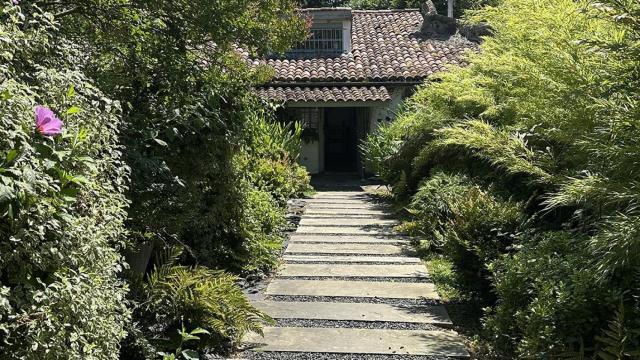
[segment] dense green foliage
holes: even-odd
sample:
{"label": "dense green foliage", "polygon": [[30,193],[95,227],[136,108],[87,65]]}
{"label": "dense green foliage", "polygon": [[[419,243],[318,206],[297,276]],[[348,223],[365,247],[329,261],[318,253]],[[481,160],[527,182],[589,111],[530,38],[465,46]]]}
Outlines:
{"label": "dense green foliage", "polygon": [[[228,345],[227,340],[231,341],[230,345],[237,345],[247,331],[261,331],[260,324],[271,319],[251,306],[241,291],[235,284],[235,276],[201,266],[189,267],[178,265],[182,249],[173,247],[158,253],[152,270],[143,279],[137,278],[133,293],[137,305],[134,309],[134,317],[144,324],[135,330],[143,332],[132,337],[136,342],[125,347],[124,358],[132,359],[153,358],[158,354],[182,347],[187,347],[200,352],[212,347],[218,347],[222,344]],[[204,329],[197,342],[180,346],[182,340],[181,333],[175,329],[190,329]]]}
{"label": "dense green foliage", "polygon": [[[478,276],[487,270],[484,265],[493,261],[511,245],[521,222],[521,214],[519,204],[503,200],[492,193],[491,189],[485,189],[471,182],[467,177],[458,175],[453,176],[435,171],[419,188],[408,207],[408,211],[414,219],[404,224],[405,230],[423,240],[421,244],[427,250],[441,250],[458,265],[463,277],[476,289],[483,290],[478,282]],[[487,276],[480,276],[480,280],[485,280]]]}
{"label": "dense green foliage", "polygon": [[[154,359],[160,350],[181,357],[183,351],[236,343],[244,331],[257,330],[266,318],[250,306],[235,283],[236,277],[213,268],[243,274],[267,271],[275,264],[281,246],[286,200],[307,190],[309,175],[295,162],[300,144],[300,129],[277,124],[270,115],[271,109],[256,98],[252,86],[269,78],[269,70],[249,67],[242,54],[259,55],[282,52],[305,35],[303,20],[296,16],[293,2],[287,0],[247,1],[154,1],[102,0],[53,2],[4,0],[0,20],[0,221],[0,358],[67,359],[101,359],[126,358],[135,352]],[[63,134],[45,137],[35,130],[34,109],[39,105],[49,106],[64,123]],[[173,244],[181,244],[187,251],[161,273],[147,265],[150,248],[155,257]],[[135,273],[125,275],[125,255]],[[187,341],[195,330],[200,341]],[[122,354],[120,342],[128,334]]]}
{"label": "dense green foliage", "polygon": [[[120,105],[110,100],[77,68],[70,65],[74,50],[66,44],[56,47],[51,43],[56,27],[50,16],[37,12],[26,21],[17,7],[2,5],[0,29],[0,158],[0,290],[0,359],[60,359],[110,358],[117,352],[119,340],[125,335],[123,327],[129,316],[124,300],[126,287],[116,276],[122,268],[122,256],[118,253],[125,241],[124,221],[126,217],[125,181],[128,172],[121,159],[121,148],[118,144],[118,128],[120,124]],[[64,122],[64,133],[56,137],[46,137],[36,132],[34,108],[41,103],[56,110]]]}
{"label": "dense green foliage", "polygon": [[[264,126],[265,109],[250,91],[253,85],[269,78],[268,70],[250,68],[235,49],[240,47],[255,55],[281,51],[304,35],[304,22],[295,15],[293,4],[285,0],[212,2],[208,1],[130,2],[123,11],[120,1],[102,0],[91,7],[83,1],[73,7],[74,13],[68,20],[63,19],[63,29],[72,36],[82,34],[78,41],[89,50],[85,67],[94,70],[99,85],[124,104],[124,124],[122,133],[125,159],[131,168],[129,226],[139,238],[146,239],[150,234],[169,243],[176,239],[193,248],[194,261],[213,266],[242,268],[262,235],[259,230],[245,226],[256,214],[254,201],[262,198],[250,195],[256,185],[251,182],[249,165],[263,157],[262,151],[275,152],[274,148],[264,149],[258,148]],[[294,166],[292,159],[284,159],[286,166]],[[265,161],[280,161],[271,155]],[[286,194],[271,194],[277,197],[290,195],[291,191]],[[278,209],[264,209],[268,214]]]}
{"label": "dense green foliage", "polygon": [[[420,9],[425,0],[350,0],[348,5],[356,9]],[[461,17],[466,10],[471,10],[480,8],[488,4],[496,3],[496,0],[456,0],[454,6],[454,17]],[[448,2],[447,0],[432,0],[439,14],[447,15]]]}
{"label": "dense green foliage", "polygon": [[[354,9],[361,10],[401,9],[420,9],[426,0],[302,0],[298,2],[302,8],[333,7],[350,7]],[[458,18],[462,16],[466,10],[478,9],[486,5],[492,4],[496,4],[498,0],[456,0],[454,7],[454,17]],[[432,0],[439,14],[446,15],[448,4],[447,0]]]}
{"label": "dense green foliage", "polygon": [[640,178],[640,107],[640,3],[632,0],[609,0],[595,4],[587,1],[505,0],[501,5],[472,12],[471,20],[488,20],[496,35],[486,39],[479,54],[470,54],[470,66],[452,69],[421,89],[408,101],[398,120],[370,137],[363,147],[370,166],[393,186],[398,200],[407,204],[411,218],[404,228],[424,238],[423,243],[450,260],[480,304],[486,304],[483,334],[496,350],[510,357],[547,358],[557,356],[598,356],[607,360],[636,356],[640,345],[640,215],[637,210]]}

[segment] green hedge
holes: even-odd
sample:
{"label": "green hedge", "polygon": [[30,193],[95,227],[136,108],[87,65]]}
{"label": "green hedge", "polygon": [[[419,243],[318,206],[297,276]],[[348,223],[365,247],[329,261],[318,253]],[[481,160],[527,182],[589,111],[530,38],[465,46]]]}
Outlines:
{"label": "green hedge", "polygon": [[[127,172],[121,160],[121,149],[118,145],[119,105],[107,98],[80,72],[68,66],[70,48],[52,48],[49,37],[55,29],[48,16],[35,16],[27,27],[17,8],[10,5],[2,8],[0,28],[0,52],[3,58],[0,68],[0,336],[0,357],[4,359],[105,359],[117,357],[119,342],[125,335],[123,327],[130,317],[124,298],[127,287],[116,277],[122,269],[122,258],[119,253],[125,239],[124,221],[127,202],[124,195]],[[35,129],[35,107],[43,104],[54,110],[64,123],[63,133],[55,137],[42,136]]]}
{"label": "green hedge", "polygon": [[479,53],[469,54],[469,65],[463,68],[454,67],[420,89],[406,104],[397,121],[369,137],[363,148],[368,163],[393,186],[397,199],[409,206],[409,220],[404,226],[452,264],[470,291],[482,297],[472,305],[487,304],[483,331],[478,334],[494,351],[508,358],[599,357],[607,360],[640,357],[640,290],[637,283],[640,272],[640,238],[638,234],[640,169],[637,157],[640,152],[640,76],[640,4],[633,0],[609,0],[598,3],[568,0],[504,0],[498,5],[471,13],[470,21],[487,20],[495,35],[486,38]]}
{"label": "green hedge", "polygon": [[[300,131],[271,121],[269,109],[252,91],[255,85],[270,78],[269,70],[249,68],[236,49],[240,46],[258,56],[283,51],[304,36],[304,22],[295,14],[293,1],[212,2],[207,0],[159,2],[108,0],[80,0],[44,2],[4,0],[0,11],[0,358],[62,359],[157,358],[163,352],[186,358],[198,351],[230,350],[246,331],[257,331],[268,319],[249,304],[230,272],[247,275],[270,271],[277,261],[283,237],[286,200],[308,189],[308,174],[295,162],[300,144]],[[151,280],[156,273],[146,261],[177,245],[186,251],[174,259],[160,284]],[[61,134],[36,131],[35,108],[48,107],[65,124]],[[189,340],[189,333],[201,335],[201,343]],[[130,270],[122,258],[124,253],[132,265]]]}

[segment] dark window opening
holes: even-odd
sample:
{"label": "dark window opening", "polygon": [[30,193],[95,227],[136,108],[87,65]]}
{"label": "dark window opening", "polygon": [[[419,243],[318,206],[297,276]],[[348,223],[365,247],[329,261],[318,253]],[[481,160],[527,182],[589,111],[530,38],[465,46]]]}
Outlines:
{"label": "dark window opening", "polygon": [[343,53],[344,49],[343,42],[343,31],[341,27],[324,27],[322,28],[315,28],[311,29],[309,38],[299,45],[288,52],[287,57],[292,58],[321,57],[338,56]]}

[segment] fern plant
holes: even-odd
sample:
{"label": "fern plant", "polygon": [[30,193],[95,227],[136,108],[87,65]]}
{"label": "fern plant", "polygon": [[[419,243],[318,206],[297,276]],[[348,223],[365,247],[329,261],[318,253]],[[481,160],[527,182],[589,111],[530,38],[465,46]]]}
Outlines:
{"label": "fern plant", "polygon": [[625,307],[622,301],[621,301],[616,311],[613,319],[609,322],[607,327],[603,330],[602,335],[596,337],[597,342],[601,345],[601,349],[597,353],[598,358],[605,360],[617,360],[634,358],[638,358],[640,355],[640,351],[633,351],[629,349],[629,334],[630,330],[626,328],[625,319]]}
{"label": "fern plant", "polygon": [[220,350],[239,345],[244,335],[250,331],[262,333],[262,325],[274,322],[271,318],[251,305],[236,283],[236,277],[223,271],[213,270],[203,266],[188,266],[178,265],[183,249],[179,247],[168,247],[157,254],[153,268],[146,276],[141,284],[138,309],[141,314],[138,318],[144,319],[144,323],[139,326],[142,330],[144,338],[150,342],[157,352],[174,350],[184,341],[179,335],[182,328],[201,328],[199,342],[187,344],[199,350],[206,348],[212,348]]}

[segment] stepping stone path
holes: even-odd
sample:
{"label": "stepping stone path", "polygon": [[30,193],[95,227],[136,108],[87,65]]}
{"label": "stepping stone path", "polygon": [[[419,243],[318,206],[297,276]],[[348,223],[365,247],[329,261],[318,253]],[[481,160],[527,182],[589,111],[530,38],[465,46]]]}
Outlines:
{"label": "stepping stone path", "polygon": [[264,336],[252,333],[244,338],[245,358],[254,359],[330,359],[341,354],[351,359],[375,359],[462,358],[468,358],[469,354],[458,334],[451,330],[451,321],[420,259],[414,256],[406,238],[398,235],[392,230],[397,221],[390,218],[384,208],[377,204],[363,191],[325,191],[306,201],[305,212],[296,233],[292,234],[277,276],[268,284],[263,298],[254,300],[254,305],[276,319],[276,325],[264,328]]}

